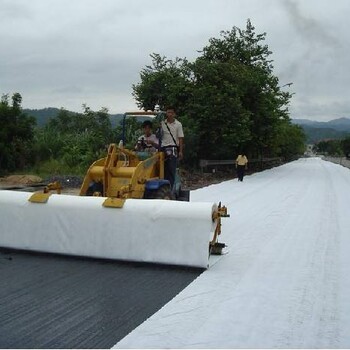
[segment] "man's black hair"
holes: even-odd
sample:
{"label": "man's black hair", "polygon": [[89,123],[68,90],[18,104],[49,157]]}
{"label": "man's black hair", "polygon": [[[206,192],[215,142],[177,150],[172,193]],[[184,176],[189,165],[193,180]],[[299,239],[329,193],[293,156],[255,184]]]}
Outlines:
{"label": "man's black hair", "polygon": [[147,126],[150,126],[148,127],[152,128],[152,122],[149,120],[145,120],[142,124],[142,126],[143,128]]}
{"label": "man's black hair", "polygon": [[176,108],[173,106],[171,105],[166,106],[166,110],[165,108],[166,112],[168,110],[174,110],[172,111],[176,112]]}

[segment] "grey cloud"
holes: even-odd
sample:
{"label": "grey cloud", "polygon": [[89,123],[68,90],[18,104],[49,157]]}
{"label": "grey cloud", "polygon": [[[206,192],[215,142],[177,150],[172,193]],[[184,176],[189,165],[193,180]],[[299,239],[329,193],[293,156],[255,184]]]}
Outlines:
{"label": "grey cloud", "polygon": [[326,98],[310,98],[305,98],[300,100],[292,106],[291,110],[294,112],[296,117],[303,118],[315,119],[321,121],[327,121],[333,119],[344,117],[350,118],[349,111],[349,106],[347,101],[338,101],[330,100]]}
{"label": "grey cloud", "polygon": [[[335,1],[333,7],[329,2],[319,1],[301,2],[303,1],[284,0],[282,4],[293,31],[287,39],[290,45],[288,55],[284,55],[284,62],[281,72],[282,79],[294,81],[293,88],[296,94],[293,98],[291,110],[293,116],[302,118],[309,117],[327,120],[332,119],[332,115],[350,116],[349,109],[349,103],[344,92],[345,81],[350,79],[350,73],[346,71],[340,72],[350,58],[348,42],[349,38],[343,22],[344,14],[342,7],[346,8],[346,2],[338,2],[339,9]],[[330,15],[326,16],[323,12],[323,18],[317,15],[327,8],[337,15],[335,22]]]}
{"label": "grey cloud", "polygon": [[33,16],[33,12],[28,5],[27,7],[26,4],[9,0],[1,0],[0,3],[1,7],[0,14],[0,20],[3,21],[8,21],[16,19],[29,19]]}
{"label": "grey cloud", "polygon": [[311,17],[306,16],[302,11],[300,5],[297,1],[289,0],[285,0],[281,3],[283,3],[290,18],[291,22],[302,39],[306,40],[311,45],[317,45],[336,48],[340,47],[341,45],[337,37],[331,35],[324,23],[315,19]]}
{"label": "grey cloud", "polygon": [[[298,0],[190,0],[179,0],[175,2],[159,0],[146,1],[142,0],[49,0],[0,0],[0,72],[2,93],[18,91],[22,93],[25,104],[29,107],[61,106],[77,110],[85,102],[92,107],[109,106],[114,113],[137,107],[131,96],[131,86],[139,81],[139,73],[150,61],[150,53],[156,52],[169,58],[182,57],[193,59],[198,55],[197,51],[207,44],[210,37],[218,37],[221,30],[229,30],[234,26],[243,27],[250,17],[257,33],[266,32],[269,46],[273,53],[276,71],[282,83],[293,81],[290,91],[296,93],[291,104],[292,116],[298,117],[311,112],[313,103],[318,114],[323,110],[317,106],[326,104],[338,111],[346,109],[347,95],[345,91],[349,77],[347,66],[350,58],[345,10],[348,3],[344,0],[337,0],[333,6],[329,0],[309,0],[305,2]],[[334,19],[323,14],[331,8]],[[338,12],[334,7],[342,5]]]}
{"label": "grey cloud", "polygon": [[69,86],[63,86],[56,88],[55,88],[50,91],[54,94],[81,94],[84,92],[84,88],[81,86],[75,86],[71,85]]}

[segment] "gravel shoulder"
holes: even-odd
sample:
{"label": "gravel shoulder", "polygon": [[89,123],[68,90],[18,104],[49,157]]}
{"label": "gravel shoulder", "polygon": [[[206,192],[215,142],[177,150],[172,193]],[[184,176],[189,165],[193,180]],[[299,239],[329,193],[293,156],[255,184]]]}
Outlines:
{"label": "gravel shoulder", "polygon": [[[38,176],[30,175],[12,175],[0,178],[0,189],[25,189],[27,188],[39,190],[41,185],[44,186],[49,183],[57,181],[61,183],[62,187],[62,193],[78,195],[83,179],[81,176],[63,175],[57,175],[44,179]],[[236,177],[235,173],[223,172],[211,173],[191,172],[183,170],[181,171],[182,183],[183,183],[182,187],[186,189],[193,190],[222,182]]]}

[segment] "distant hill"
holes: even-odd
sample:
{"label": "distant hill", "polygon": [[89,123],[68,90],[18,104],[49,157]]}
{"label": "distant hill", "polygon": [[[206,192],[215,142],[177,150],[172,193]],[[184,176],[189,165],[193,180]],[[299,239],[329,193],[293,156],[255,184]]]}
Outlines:
{"label": "distant hill", "polygon": [[307,137],[307,142],[312,144],[325,139],[341,139],[345,137],[350,135],[350,118],[339,118],[326,122],[322,122],[314,121],[306,119],[292,119],[292,123],[299,125],[303,128]]}
{"label": "distant hill", "polygon": [[45,125],[49,120],[49,119],[53,118],[57,116],[60,110],[61,109],[50,107],[49,108],[39,109],[23,109],[23,112],[30,116],[32,116],[36,119],[37,123],[37,125],[41,127]]}
{"label": "distant hill", "polygon": [[[293,119],[290,121],[294,124],[300,125],[304,130],[307,137],[307,143],[313,144],[324,139],[341,139],[350,135],[350,118],[340,118],[325,122],[320,122],[307,119]],[[61,110],[59,108],[49,107],[48,108],[38,109],[24,109],[23,111],[28,115],[33,116],[36,120],[39,127],[45,126],[51,118],[55,118]],[[124,114],[110,114],[110,120],[113,128],[120,124]],[[74,114],[76,112],[67,111]]]}
{"label": "distant hill", "polygon": [[[56,117],[60,111],[60,109],[52,107],[47,107],[49,108],[37,109],[23,109],[23,112],[30,116],[32,116],[36,119],[38,127],[42,127],[47,124],[49,120]],[[122,120],[123,116],[123,114],[111,114],[110,116],[110,120],[113,128],[120,124]],[[75,113],[77,112],[67,111],[71,113]]]}

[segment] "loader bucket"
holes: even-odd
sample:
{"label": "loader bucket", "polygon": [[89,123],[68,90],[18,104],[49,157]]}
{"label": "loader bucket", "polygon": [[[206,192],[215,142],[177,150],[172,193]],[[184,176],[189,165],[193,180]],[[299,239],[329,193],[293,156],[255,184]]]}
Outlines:
{"label": "loader bucket", "polygon": [[203,268],[208,268],[208,244],[215,229],[215,224],[212,219],[213,212],[217,206],[212,203],[197,203],[157,200],[149,200],[129,199],[119,208],[102,206],[106,198],[102,197],[87,197],[52,194],[45,203],[30,202],[31,193],[10,191],[0,191],[0,247],[89,257],[164,264],[189,266]]}

